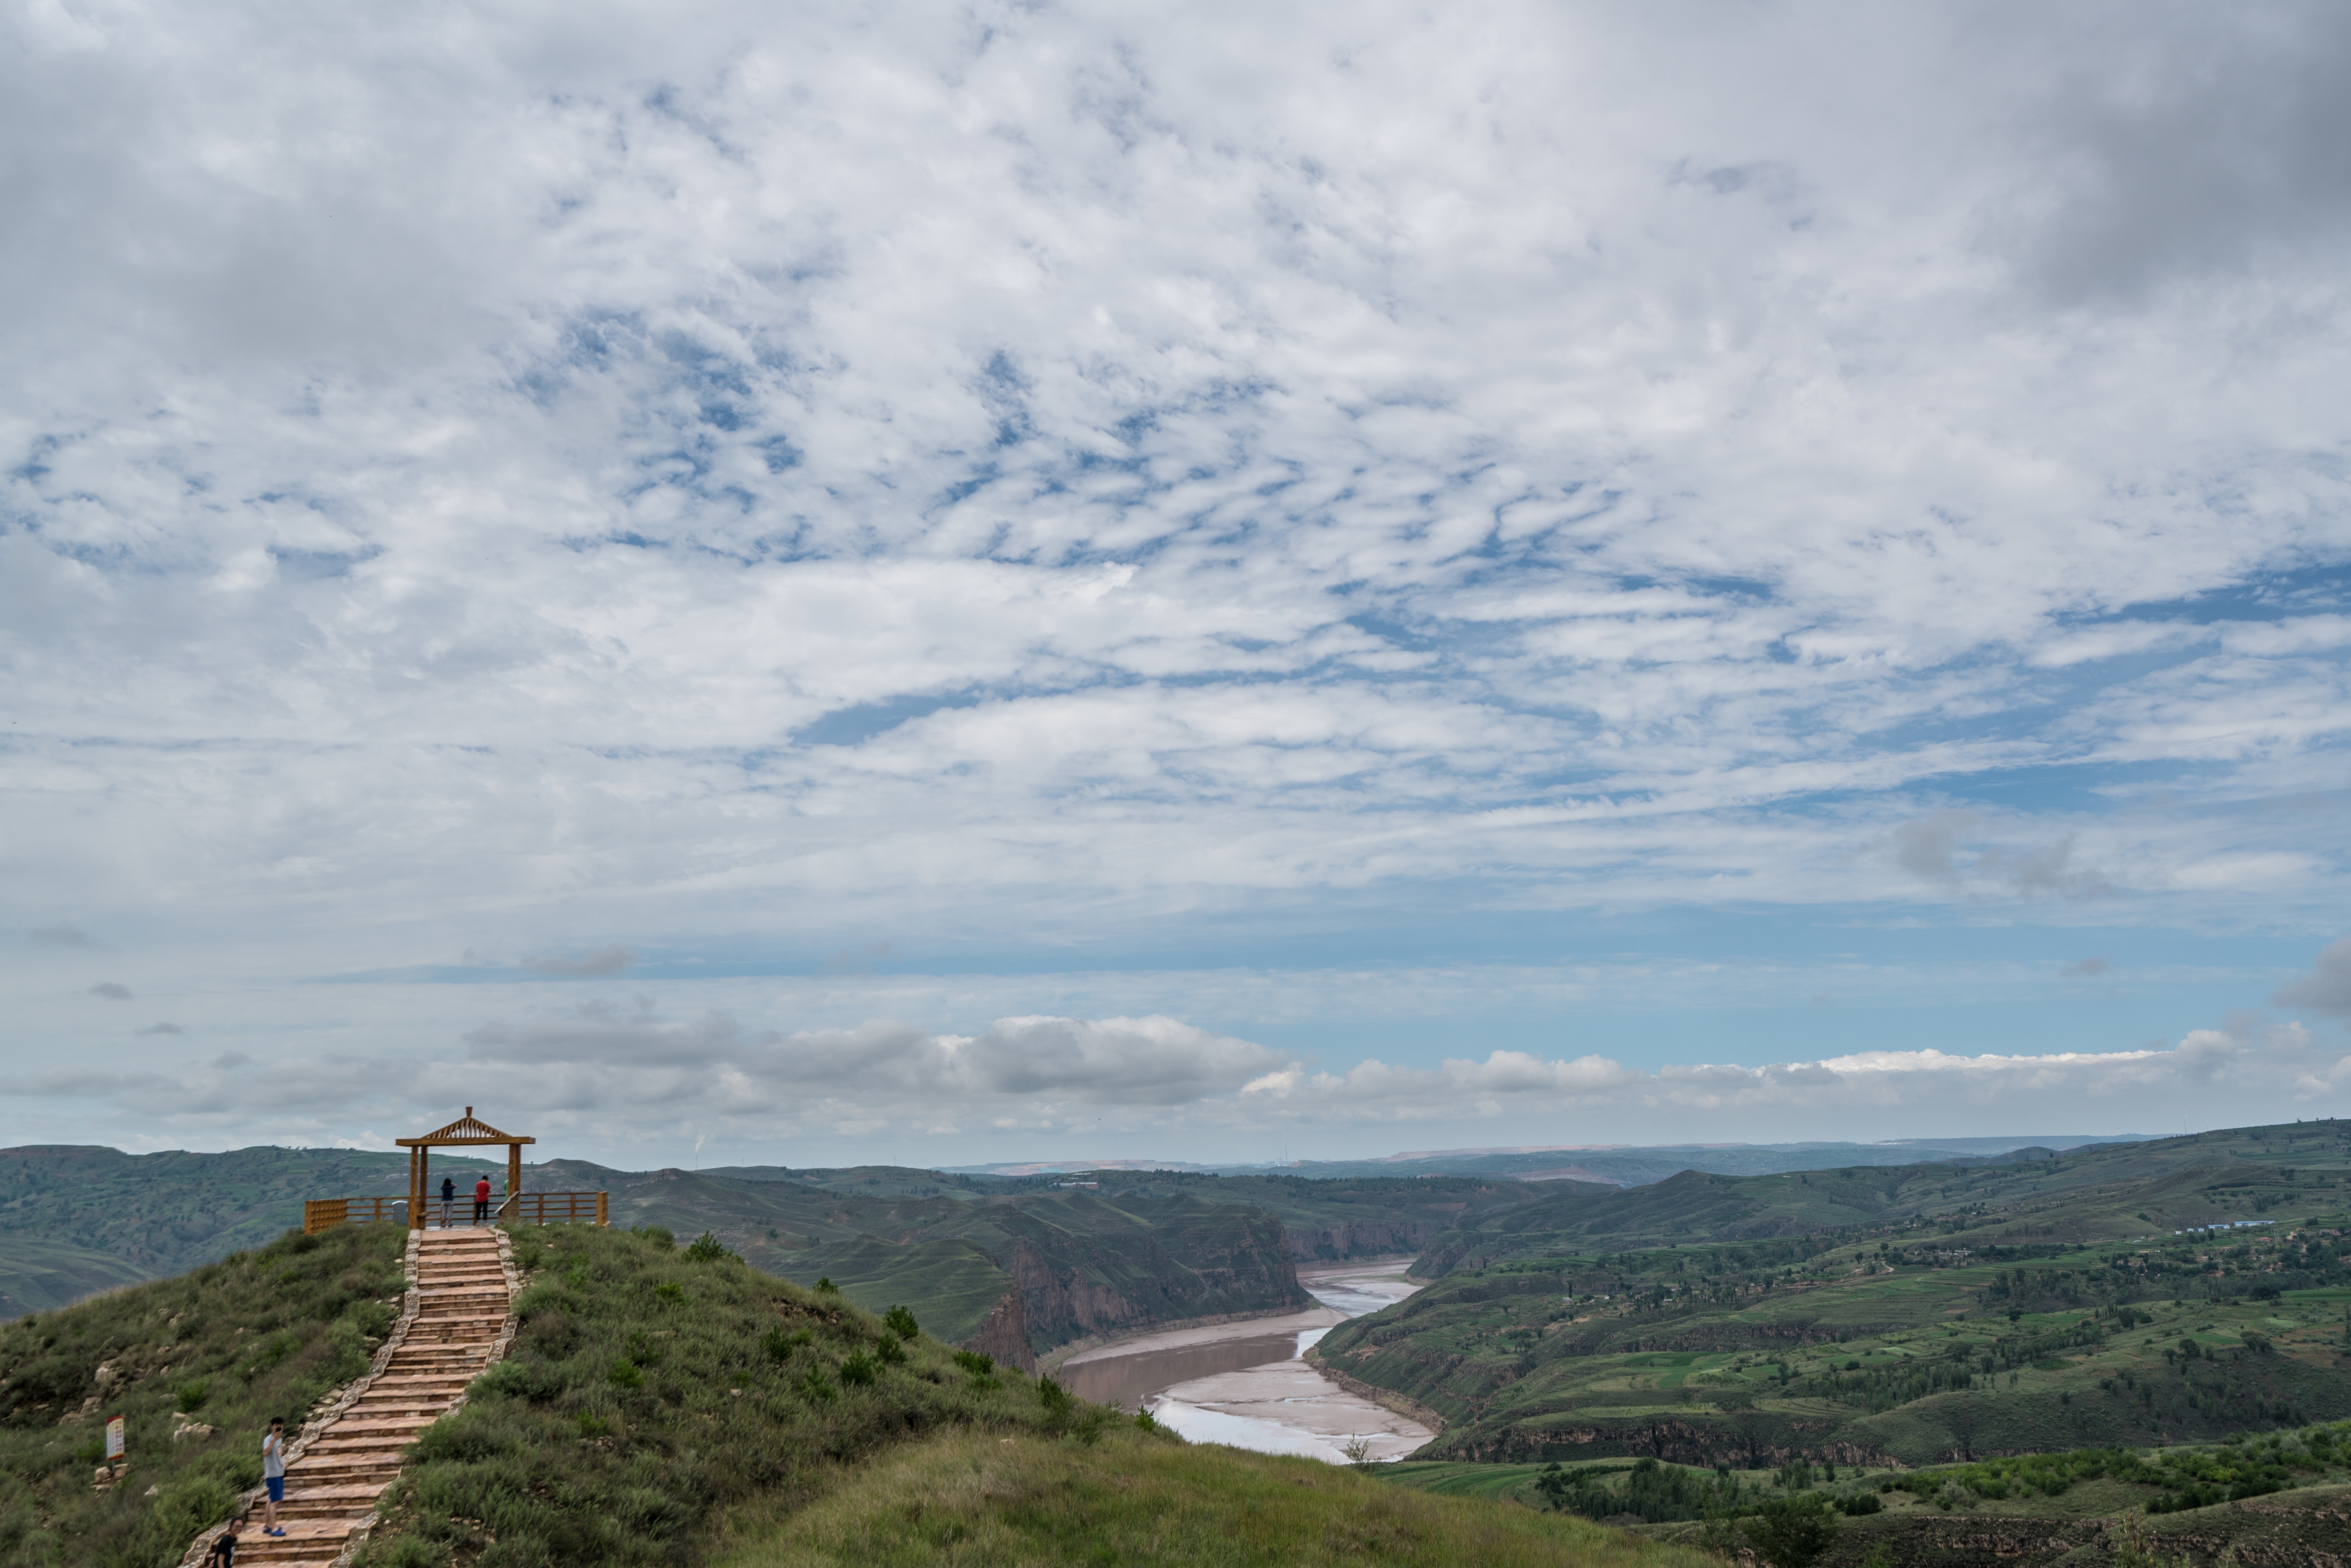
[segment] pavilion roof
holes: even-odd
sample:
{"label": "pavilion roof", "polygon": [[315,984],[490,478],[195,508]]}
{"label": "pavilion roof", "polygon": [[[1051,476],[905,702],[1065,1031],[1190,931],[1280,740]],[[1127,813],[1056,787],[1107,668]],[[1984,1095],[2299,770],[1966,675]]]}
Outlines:
{"label": "pavilion roof", "polygon": [[470,1105],[463,1117],[434,1132],[419,1136],[394,1140],[396,1146],[413,1146],[488,1144],[507,1145],[535,1144],[535,1137],[505,1133],[475,1117]]}

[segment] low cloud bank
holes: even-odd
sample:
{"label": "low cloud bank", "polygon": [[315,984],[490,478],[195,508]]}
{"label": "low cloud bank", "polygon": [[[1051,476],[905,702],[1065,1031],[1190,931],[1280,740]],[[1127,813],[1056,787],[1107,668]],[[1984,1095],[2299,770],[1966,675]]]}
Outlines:
{"label": "low cloud bank", "polygon": [[1337,1071],[1167,1017],[1005,1017],[976,1035],[933,1033],[894,1020],[789,1033],[751,1029],[722,1011],[684,1019],[601,1004],[475,1028],[459,1060],[437,1063],[326,1056],[261,1063],[233,1051],[169,1071],[120,1071],[83,1064],[0,1081],[7,1095],[104,1102],[156,1127],[246,1126],[259,1116],[340,1136],[353,1126],[429,1114],[416,1087],[464,1078],[467,1099],[512,1108],[508,1120],[571,1129],[567,1143],[619,1151],[680,1127],[765,1159],[814,1138],[861,1140],[858,1157],[956,1158],[938,1139],[1143,1132],[1171,1153],[1236,1147],[1270,1134],[1354,1129],[1365,1153],[1369,1128],[1461,1126],[1465,1142],[1510,1142],[1518,1133],[1604,1142],[1774,1137],[1876,1138],[2044,1123],[2053,1102],[2108,1130],[2163,1131],[2191,1107],[2196,1126],[2337,1111],[2351,1092],[2351,1057],[2303,1025],[2247,1015],[2140,1050],[2023,1055],[1894,1049],[1758,1065],[1703,1063],[1645,1069],[1598,1054],[1556,1059],[1505,1050],[1418,1068],[1368,1059]]}

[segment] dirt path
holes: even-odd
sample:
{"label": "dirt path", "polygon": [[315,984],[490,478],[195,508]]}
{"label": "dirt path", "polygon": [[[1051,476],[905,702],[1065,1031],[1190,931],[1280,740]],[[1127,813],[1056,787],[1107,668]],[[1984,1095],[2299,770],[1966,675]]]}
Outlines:
{"label": "dirt path", "polygon": [[[487,1228],[421,1231],[413,1239],[407,1266],[413,1301],[379,1366],[303,1432],[291,1451],[278,1517],[285,1537],[261,1534],[262,1506],[255,1500],[249,1527],[241,1532],[236,1563],[281,1568],[330,1568],[354,1546],[379,1498],[399,1474],[406,1448],[424,1428],[459,1404],[466,1385],[504,1352],[515,1278],[498,1229]],[[201,1536],[184,1562],[199,1565],[219,1530]]]}

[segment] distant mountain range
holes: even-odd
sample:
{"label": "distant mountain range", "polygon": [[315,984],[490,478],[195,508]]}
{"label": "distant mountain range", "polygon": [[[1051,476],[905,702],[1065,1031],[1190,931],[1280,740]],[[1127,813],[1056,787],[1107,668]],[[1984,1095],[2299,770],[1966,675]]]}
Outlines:
{"label": "distant mountain range", "polygon": [[1404,1152],[1364,1160],[1206,1165],[1177,1161],[1127,1158],[1095,1161],[1004,1162],[991,1165],[940,1167],[946,1174],[987,1177],[1019,1177],[1102,1170],[1194,1172],[1220,1175],[1283,1174],[1318,1179],[1443,1175],[1488,1176],[1524,1181],[1563,1179],[1591,1181],[1623,1186],[1646,1185],[1687,1170],[1723,1175],[1748,1175],[1855,1166],[1888,1166],[1996,1155],[2032,1146],[2061,1151],[2094,1145],[2150,1141],[2158,1134],[2124,1134],[1896,1140],[1873,1143],[1813,1142],[1770,1145],[1729,1144],[1647,1145],[1565,1145]]}

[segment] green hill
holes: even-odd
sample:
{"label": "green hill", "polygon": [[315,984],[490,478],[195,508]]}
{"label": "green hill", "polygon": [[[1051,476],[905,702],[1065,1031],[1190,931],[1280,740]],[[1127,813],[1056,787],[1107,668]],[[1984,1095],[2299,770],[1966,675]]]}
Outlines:
{"label": "green hill", "polygon": [[[425,1431],[362,1556],[363,1568],[636,1568],[828,1563],[1075,1564],[1118,1561],[1203,1565],[1422,1563],[1700,1568],[1695,1552],[1529,1510],[1397,1491],[1367,1476],[1308,1462],[1196,1447],[921,1333],[902,1315],[888,1322],[841,1298],[763,1275],[714,1246],[681,1249],[657,1235],[566,1226],[520,1235],[517,1260],[531,1271],[511,1354],[474,1382],[466,1406]],[[389,1326],[402,1232],[390,1226],[348,1226],[312,1239],[292,1234],[194,1271],[0,1327],[0,1563],[9,1568],[165,1568],[258,1477],[258,1437],[269,1415],[300,1415],[366,1365],[368,1344]],[[131,1469],[119,1485],[93,1490],[100,1417],[126,1416]]]}
{"label": "green hill", "polygon": [[62,1306],[110,1288],[135,1283],[150,1276],[115,1255],[66,1243],[20,1236],[0,1236],[0,1277],[7,1287],[0,1291],[0,1317],[12,1317]]}
{"label": "green hill", "polygon": [[[1294,1260],[1407,1254],[1466,1218],[1492,1214],[1558,1190],[1481,1177],[1312,1182],[1295,1177],[1103,1172],[1083,1178],[979,1178],[885,1166],[796,1172],[772,1167],[628,1173],[573,1160],[526,1166],[527,1188],[607,1190],[617,1222],[715,1235],[759,1268],[807,1284],[829,1276],[862,1303],[924,1299],[941,1333],[1019,1363],[1079,1339],[1144,1330],[1188,1318],[1295,1311],[1310,1303],[1294,1281]],[[0,1152],[0,1316],[53,1307],[94,1291],[186,1268],[258,1244],[298,1221],[302,1197],[402,1191],[404,1155],[271,1149],[133,1156],[105,1149],[47,1147]],[[435,1166],[468,1181],[484,1162],[436,1158]]]}
{"label": "green hill", "polygon": [[2095,1145],[2044,1157],[1857,1166],[1745,1176],[1687,1171],[1653,1185],[1617,1190],[1577,1188],[1497,1212],[1473,1216],[1432,1241],[1414,1269],[1423,1279],[1567,1250],[1804,1236],[1847,1227],[1930,1219],[1973,1230],[1984,1216],[1998,1213],[2003,1236],[2088,1240],[2265,1216],[2273,1209],[2345,1202],[2351,1176],[2351,1123],[2328,1121],[2208,1133],[2170,1139]]}
{"label": "green hill", "polygon": [[2329,1425],[2217,1444],[2146,1449],[2109,1447],[1901,1471],[1797,1463],[1771,1472],[1697,1469],[1641,1458],[1574,1467],[1409,1461],[1382,1469],[1382,1480],[1442,1495],[1507,1498],[1531,1508],[1608,1520],[1653,1538],[1719,1547],[1735,1534],[1730,1520],[1808,1502],[1837,1521],[1822,1568],[1857,1568],[1872,1561],[1905,1568],[1987,1562],[2086,1568],[2108,1565],[2220,1562],[2324,1563],[2338,1561],[2351,1546],[2351,1425]]}
{"label": "green hill", "polygon": [[[397,1316],[403,1233],[391,1226],[347,1227],[317,1239],[288,1235],[176,1278],[134,1286],[77,1306],[23,1317],[0,1329],[0,1564],[123,1568],[174,1563],[194,1533],[223,1517],[237,1492],[259,1483],[259,1438],[271,1415],[298,1424],[316,1399],[366,1369],[371,1348]],[[93,1490],[92,1471],[103,1453],[102,1420],[124,1416],[131,1477],[108,1491]]]}
{"label": "green hill", "polygon": [[[1697,1465],[1774,1466],[1792,1459],[1900,1465],[2107,1442],[2143,1446],[2351,1415],[2351,1270],[2346,1265],[2342,1127],[2330,1122],[2082,1151],[2055,1159],[1969,1166],[1883,1167],[1745,1178],[1688,1174],[1646,1188],[1547,1202],[1490,1217],[1441,1238],[1416,1267],[1441,1279],[1416,1297],[1332,1331],[1315,1353],[1333,1371],[1433,1411],[1446,1427],[1426,1458],[1541,1462],[1645,1454]],[[2175,1235],[2191,1224],[2231,1228]]]}
{"label": "green hill", "polygon": [[[0,1318],[58,1304],[43,1294],[48,1289],[73,1289],[77,1277],[87,1275],[86,1290],[174,1274],[271,1241],[300,1220],[304,1197],[404,1193],[407,1160],[405,1154],[258,1147],[214,1155],[178,1151],[136,1155],[96,1146],[39,1145],[0,1150]],[[102,1271],[46,1249],[59,1247],[104,1256],[112,1265]],[[435,1170],[490,1170],[482,1161],[435,1158]],[[44,1273],[56,1281],[53,1288],[35,1282]]]}
{"label": "green hill", "polygon": [[566,1161],[538,1168],[541,1182],[608,1190],[614,1224],[654,1224],[682,1234],[707,1229],[761,1270],[805,1283],[831,1277],[853,1301],[879,1309],[894,1301],[924,1300],[941,1334],[1017,1362],[1087,1335],[1134,1331],[1185,1318],[1301,1310],[1312,1302],[1300,1291],[1280,1222],[1260,1209],[1186,1196],[1073,1189],[963,1197],[837,1192],[795,1181],[674,1171],[630,1174]]}

